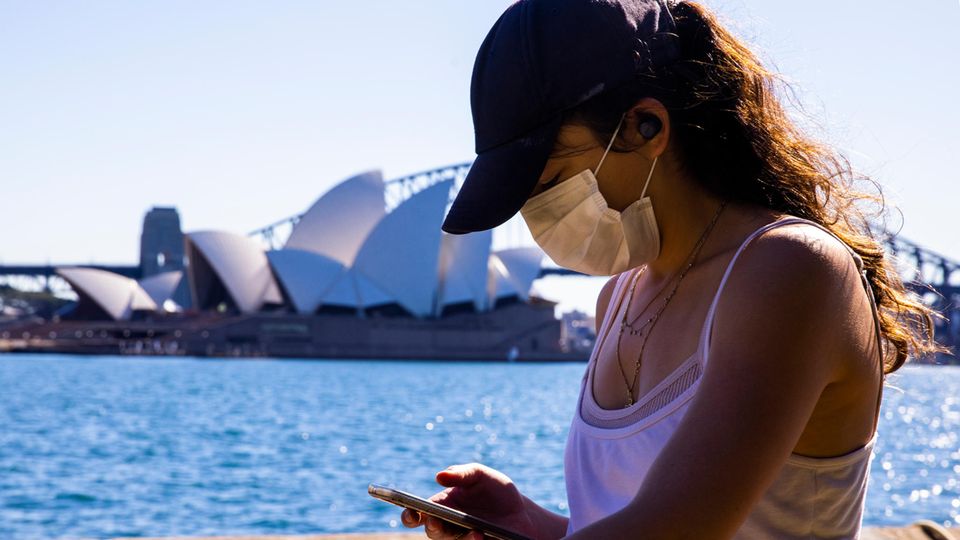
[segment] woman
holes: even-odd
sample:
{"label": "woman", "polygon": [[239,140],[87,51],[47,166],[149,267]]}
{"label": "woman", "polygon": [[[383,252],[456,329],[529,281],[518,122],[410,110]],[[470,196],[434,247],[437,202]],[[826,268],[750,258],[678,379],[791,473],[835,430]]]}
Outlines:
{"label": "woman", "polygon": [[[520,0],[503,14],[482,44],[474,69],[472,99],[478,156],[443,226],[450,233],[465,233],[497,226],[520,210],[540,247],[558,264],[593,275],[613,275],[597,301],[598,339],[584,378],[564,457],[570,519],[550,512],[523,496],[505,475],[479,464],[458,465],[436,474],[444,490],[432,498],[537,538],[853,538],[858,537],[884,375],[898,369],[909,356],[933,351],[931,312],[910,298],[868,226],[863,203],[878,201],[856,191],[849,167],[834,151],[803,136],[778,102],[776,78],[702,6],[686,1],[668,5],[663,0]],[[425,525],[430,538],[469,537],[406,510],[401,517],[407,527]]]}

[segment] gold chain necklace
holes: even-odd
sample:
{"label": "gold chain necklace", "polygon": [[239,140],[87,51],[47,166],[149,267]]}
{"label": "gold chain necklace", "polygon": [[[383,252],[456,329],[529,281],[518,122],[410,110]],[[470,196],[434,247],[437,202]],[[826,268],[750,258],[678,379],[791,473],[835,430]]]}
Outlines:
{"label": "gold chain necklace", "polygon": [[[727,202],[722,202],[717,211],[697,242],[687,259],[687,263],[683,269],[673,281],[673,288],[663,301],[653,316],[649,318],[638,328],[632,327],[665,288],[665,286],[655,295],[632,321],[628,323],[626,319],[629,312],[636,286],[646,266],[641,267],[634,278],[630,288],[627,305],[622,317],[618,332],[616,350],[617,364],[626,386],[626,407],[632,406],[634,402],[633,396],[642,362],[642,358],[648,338],[662,314],[676,293],[682,280],[694,265],[701,249],[717,222]],[[622,337],[626,329],[632,335],[643,333],[641,345],[636,361],[632,381],[628,379],[623,367],[620,354]]]}

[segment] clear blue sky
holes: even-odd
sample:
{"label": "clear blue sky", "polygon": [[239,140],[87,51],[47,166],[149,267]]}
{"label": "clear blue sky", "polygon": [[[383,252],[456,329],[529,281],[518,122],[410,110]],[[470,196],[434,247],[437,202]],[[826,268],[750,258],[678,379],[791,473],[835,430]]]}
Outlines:
{"label": "clear blue sky", "polygon": [[[356,172],[380,166],[388,178],[474,158],[469,99],[470,75],[475,53],[487,30],[510,2],[505,0],[387,1],[103,1],[85,2],[0,0],[0,263],[135,263],[142,215],[151,205],[177,205],[186,230],[219,229],[244,232],[301,211],[332,184]],[[823,139],[840,146],[857,166],[881,182],[904,216],[903,235],[960,260],[955,224],[960,206],[960,30],[960,4],[955,0],[900,2],[710,0],[705,1],[795,84]]]}

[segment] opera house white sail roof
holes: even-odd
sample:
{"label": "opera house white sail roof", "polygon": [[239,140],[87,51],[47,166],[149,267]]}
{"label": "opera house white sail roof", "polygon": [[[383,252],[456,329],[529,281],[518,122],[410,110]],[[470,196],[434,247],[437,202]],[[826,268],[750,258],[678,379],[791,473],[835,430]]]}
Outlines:
{"label": "opera house white sail roof", "polygon": [[533,283],[539,275],[540,269],[544,254],[539,248],[517,248],[497,251],[490,256],[490,279],[488,293],[492,303],[498,298],[515,295],[523,300],[527,300]]}
{"label": "opera house white sail roof", "polygon": [[435,314],[440,316],[443,306],[471,302],[477,311],[486,311],[492,304],[488,289],[489,273],[488,262],[492,240],[492,231],[488,230],[466,235],[452,235],[444,233],[441,240],[439,267],[440,276],[438,305]]}
{"label": "opera house white sail roof", "polygon": [[114,320],[129,320],[134,311],[150,311],[157,310],[158,306],[146,291],[133,279],[111,272],[99,269],[76,267],[62,267],[55,269],[58,275],[68,282],[82,300],[87,299],[95,304]]}
{"label": "opera house white sail roof", "polygon": [[438,264],[441,239],[441,226],[453,181],[447,180],[435,184],[419,192],[405,201],[384,217],[370,233],[357,255],[353,270],[377,285],[414,316],[425,317],[433,314],[439,281]]}
{"label": "opera house white sail roof", "polygon": [[281,304],[283,300],[274,278],[266,255],[260,246],[249,238],[232,233],[220,231],[201,231],[185,235],[186,253],[190,262],[188,273],[193,299],[193,305],[199,308],[213,308],[225,301],[242,313],[253,313],[258,311],[266,304]]}
{"label": "opera house white sail roof", "polygon": [[[436,317],[442,314],[446,306],[469,303],[478,311],[492,310],[498,298],[516,296],[526,299],[533,281],[539,276],[542,253],[538,248],[509,250],[491,253],[492,231],[459,236],[443,234],[440,227],[449,201],[453,180],[440,181],[415,193],[387,214],[384,203],[384,183],[379,172],[374,171],[355,176],[334,187],[314,203],[295,225],[284,248],[267,252],[266,257],[281,289],[294,310],[300,313],[312,313],[326,306],[359,310],[395,303],[415,317]],[[246,291],[244,295],[255,299],[257,292]],[[264,302],[246,302],[255,309]]]}
{"label": "opera house white sail roof", "polygon": [[351,265],[366,237],[385,215],[384,184],[381,171],[369,171],[350,178],[335,186],[322,196],[302,216],[285,244],[285,248],[303,250],[324,255],[347,266]]}
{"label": "opera house white sail roof", "polygon": [[160,273],[140,280],[139,285],[149,296],[154,301],[157,306],[170,306],[173,296],[183,277],[183,271],[176,270]]}
{"label": "opera house white sail roof", "polygon": [[315,312],[340,282],[345,279],[348,269],[341,263],[321,254],[299,249],[284,248],[267,252],[267,258],[283,289],[298,313],[306,314]]}
{"label": "opera house white sail roof", "polygon": [[[407,313],[418,318],[440,317],[448,306],[467,306],[479,312],[493,309],[500,298],[515,296],[526,300],[534,280],[539,276],[543,253],[536,247],[491,252],[492,231],[463,235],[450,235],[440,232],[454,180],[440,180],[412,194],[388,213],[385,202],[385,184],[380,171],[370,171],[350,178],[327,191],[297,220],[283,249],[267,251],[250,237],[222,231],[200,231],[185,234],[185,252],[189,261],[186,272],[195,310],[225,309],[248,314],[272,308],[310,314],[328,308],[362,311],[383,306],[398,306]],[[91,299],[114,319],[128,318],[134,310],[156,310],[167,303],[180,281],[179,271],[147,278],[141,283],[109,272],[78,268],[59,269],[60,274],[84,297]]]}

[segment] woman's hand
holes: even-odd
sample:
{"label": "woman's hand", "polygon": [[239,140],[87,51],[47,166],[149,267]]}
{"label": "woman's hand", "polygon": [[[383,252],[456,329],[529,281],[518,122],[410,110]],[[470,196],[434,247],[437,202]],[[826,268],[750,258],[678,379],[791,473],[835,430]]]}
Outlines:
{"label": "woman's hand", "polygon": [[[538,537],[527,500],[518,490],[510,478],[500,472],[478,463],[451,466],[436,474],[436,481],[447,488],[429,498],[433,501],[457,509],[532,538]],[[445,540],[481,540],[485,537],[478,531],[466,531],[442,520],[406,508],[401,515],[401,521],[407,527],[425,526],[427,538]]]}

